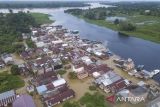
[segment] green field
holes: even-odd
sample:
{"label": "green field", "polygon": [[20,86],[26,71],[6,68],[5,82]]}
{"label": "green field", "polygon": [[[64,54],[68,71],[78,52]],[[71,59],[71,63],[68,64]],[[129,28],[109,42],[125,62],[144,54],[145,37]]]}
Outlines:
{"label": "green field", "polygon": [[0,73],[0,93],[14,89],[16,89],[24,86],[24,82],[19,76],[15,76],[11,74],[4,73]]}
{"label": "green field", "polygon": [[[134,24],[139,23],[145,23],[142,25],[136,25],[137,27],[138,28],[134,31],[120,31],[128,35],[133,36],[147,40],[158,43],[160,43],[160,18],[158,17],[150,16],[138,15],[132,16],[122,15],[118,15],[121,16],[126,17],[128,21],[134,23]],[[116,25],[111,22],[104,20],[92,20],[82,17],[78,17],[81,18],[90,23],[105,27],[110,28],[114,30],[119,31],[118,26],[119,25]],[[151,22],[153,23],[150,23]]]}
{"label": "green field", "polygon": [[54,21],[49,19],[49,15],[48,14],[38,13],[30,13],[35,19],[37,23],[41,25],[42,24],[52,23]]}

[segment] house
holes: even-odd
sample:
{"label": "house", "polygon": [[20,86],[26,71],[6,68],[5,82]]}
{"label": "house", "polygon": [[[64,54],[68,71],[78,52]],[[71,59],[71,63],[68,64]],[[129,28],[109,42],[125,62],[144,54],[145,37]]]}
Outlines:
{"label": "house", "polygon": [[77,61],[78,62],[74,62],[72,65],[72,71],[76,73],[81,72],[85,71],[84,70],[84,67],[82,63]]}
{"label": "house", "polygon": [[21,57],[25,60],[27,60],[31,58],[31,57],[28,53],[27,51],[22,51],[20,54]]}
{"label": "house", "polygon": [[42,85],[37,87],[36,88],[39,95],[43,95],[46,91],[47,93],[47,89],[46,85]]}
{"label": "house", "polygon": [[28,33],[22,33],[22,37],[25,41],[25,39],[28,39],[32,36]]}
{"label": "house", "polygon": [[61,103],[69,99],[74,97],[75,95],[74,91],[71,89],[66,89],[68,90],[64,91],[63,92],[56,95],[54,95],[50,98],[46,100],[45,99],[45,103],[47,107],[51,107]]}
{"label": "house", "polygon": [[44,42],[42,41],[38,42],[36,42],[36,45],[39,49],[41,47],[45,47],[46,46]]}
{"label": "house", "polygon": [[[107,93],[109,92],[113,92],[117,91],[116,88],[117,88],[119,83],[124,80],[124,79],[112,71],[109,71],[107,72],[99,77],[100,78],[95,79],[95,81],[94,82],[102,89]],[[125,84],[124,82],[123,86]]]}
{"label": "house", "polygon": [[12,105],[12,107],[36,107],[34,101],[30,95],[23,94],[25,95],[21,95],[16,98]]}
{"label": "house", "polygon": [[160,96],[150,101],[146,104],[146,107],[160,107]]}
{"label": "house", "polygon": [[129,58],[127,58],[129,59],[125,61],[123,65],[124,67],[125,72],[126,71],[130,71],[130,70],[134,69],[135,65],[133,60]]}
{"label": "house", "polygon": [[52,82],[52,83],[54,87],[58,87],[62,85],[66,84],[66,83],[65,79],[61,78],[60,78],[56,80]]}
{"label": "house", "polygon": [[30,93],[34,92],[34,86],[32,85],[30,85],[26,87],[27,92]]}
{"label": "house", "polygon": [[84,71],[80,72],[78,72],[77,75],[78,79],[83,79],[87,77],[88,77],[88,72]]}
{"label": "house", "polygon": [[63,66],[61,59],[60,61],[60,58],[55,58],[57,59],[52,59],[53,61],[53,65],[52,65],[54,69],[54,70],[58,70],[64,67]]}
{"label": "house", "polygon": [[82,58],[81,56],[81,59],[84,63],[88,65],[93,63],[91,59],[89,59],[91,58],[87,56],[83,56]]}
{"label": "house", "polygon": [[[142,99],[143,101],[147,98],[149,90],[148,92],[148,89],[144,86],[140,86],[132,85],[128,87],[127,88],[122,90],[117,93],[117,95],[122,97],[127,98],[129,97]],[[135,104],[139,103],[142,101],[140,100],[131,100],[130,103]]]}
{"label": "house", "polygon": [[14,90],[9,90],[11,91],[4,92],[0,94],[0,107],[2,107],[7,106],[7,105],[12,103],[16,98],[16,94]]}
{"label": "house", "polygon": [[5,66],[4,62],[0,59],[0,68],[4,68]]}
{"label": "house", "polygon": [[13,64],[14,62],[12,57],[11,54],[10,54],[5,53],[1,55],[2,60],[6,63],[4,64]]}
{"label": "house", "polygon": [[93,72],[92,74],[94,78],[97,78],[101,76],[102,75],[98,72]]}

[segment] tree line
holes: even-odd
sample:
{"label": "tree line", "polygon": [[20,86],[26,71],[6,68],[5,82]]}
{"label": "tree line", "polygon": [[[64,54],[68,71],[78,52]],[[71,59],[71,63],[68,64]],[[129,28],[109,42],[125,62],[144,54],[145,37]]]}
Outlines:
{"label": "tree line", "polygon": [[[99,7],[101,8],[88,9],[84,10],[80,9],[69,9],[64,12],[67,13],[82,17],[87,18],[85,19],[96,20],[106,20],[106,17],[111,15],[108,11],[108,9],[103,7]],[[122,21],[118,19],[117,18],[114,22],[114,24],[118,26],[119,30],[124,31],[132,31],[136,30],[136,26],[132,23],[127,21]]]}
{"label": "tree line", "polygon": [[64,2],[58,1],[60,2],[56,1],[44,1],[46,2],[42,1],[37,1],[39,2],[35,1],[37,2],[32,1],[28,2],[29,1],[22,1],[24,2],[18,1],[12,1],[8,2],[0,2],[0,8],[50,8],[65,7],[81,7],[88,6],[90,5],[83,2],[73,2],[75,1],[69,2]]}

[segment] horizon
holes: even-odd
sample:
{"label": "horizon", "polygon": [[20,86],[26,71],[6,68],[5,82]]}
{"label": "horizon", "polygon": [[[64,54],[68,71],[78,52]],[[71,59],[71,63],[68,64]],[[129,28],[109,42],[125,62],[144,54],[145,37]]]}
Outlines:
{"label": "horizon", "polygon": [[78,2],[157,2],[158,1],[159,3],[160,0],[60,0],[62,1],[56,0],[0,0],[0,2],[71,2],[69,1]]}

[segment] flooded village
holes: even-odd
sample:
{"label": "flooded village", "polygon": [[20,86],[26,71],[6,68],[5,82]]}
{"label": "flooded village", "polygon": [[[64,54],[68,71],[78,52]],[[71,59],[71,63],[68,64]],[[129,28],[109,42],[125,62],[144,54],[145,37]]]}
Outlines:
{"label": "flooded village", "polygon": [[[81,39],[77,30],[70,30],[65,28],[61,25],[44,25],[39,28],[31,28],[32,32],[31,35],[25,34],[22,35],[24,40],[29,39],[34,43],[34,48],[25,47],[25,51],[23,51],[17,56],[10,54],[6,53],[1,55],[0,63],[0,67],[4,72],[7,68],[9,64],[13,64],[17,65],[20,70],[20,74],[25,82],[25,86],[21,88],[15,90],[11,90],[0,94],[0,107],[8,106],[12,103],[12,107],[18,107],[18,105],[22,107],[29,102],[30,107],[46,107],[61,106],[61,102],[62,103],[69,100],[78,100],[87,92],[93,93],[94,92],[88,89],[91,87],[95,87],[101,93],[106,97],[106,103],[112,103],[107,100],[110,95],[114,95],[123,98],[144,98],[141,100],[127,100],[129,104],[133,105],[141,103],[149,100],[149,103],[143,104],[143,106],[150,107],[149,105],[158,104],[160,103],[160,77],[157,79],[153,79],[160,74],[159,68],[156,70],[151,71],[147,71],[143,65],[135,65],[134,61],[130,58],[124,59],[114,54],[105,46],[101,42],[97,41],[91,41],[87,39]],[[119,107],[118,104],[113,105],[113,107]],[[22,103],[20,102],[25,101]]]}

